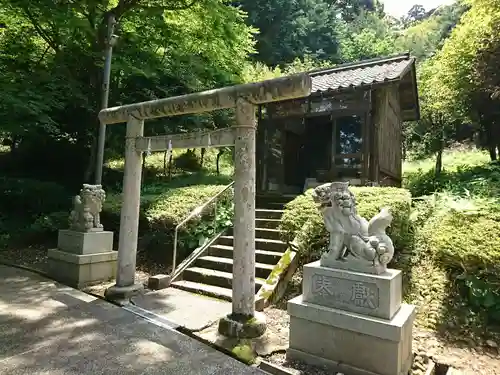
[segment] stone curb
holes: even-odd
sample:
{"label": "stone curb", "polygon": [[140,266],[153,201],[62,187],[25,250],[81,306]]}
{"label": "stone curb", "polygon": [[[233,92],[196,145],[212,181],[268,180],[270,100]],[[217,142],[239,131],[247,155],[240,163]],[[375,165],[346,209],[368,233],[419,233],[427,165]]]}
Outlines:
{"label": "stone curb", "polygon": [[257,367],[258,368],[272,375],[295,375],[294,373],[283,367],[266,361],[265,360],[261,360]]}

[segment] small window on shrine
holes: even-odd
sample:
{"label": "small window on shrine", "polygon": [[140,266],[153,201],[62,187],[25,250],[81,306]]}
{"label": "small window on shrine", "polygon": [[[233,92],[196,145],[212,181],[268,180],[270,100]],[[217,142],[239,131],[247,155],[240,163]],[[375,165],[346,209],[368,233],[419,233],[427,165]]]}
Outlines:
{"label": "small window on shrine", "polygon": [[263,119],[268,118],[267,106],[265,105],[261,105],[261,118]]}
{"label": "small window on shrine", "polygon": [[354,169],[361,168],[361,157],[346,157],[336,156],[335,159],[335,163],[336,167],[343,167],[351,169]]}
{"label": "small window on shrine", "polygon": [[347,116],[336,119],[335,134],[336,145],[335,150],[335,155],[344,154],[356,154],[362,152],[362,118],[359,116]]}
{"label": "small window on shrine", "polygon": [[337,178],[361,178],[361,172],[362,164],[361,157],[346,158],[340,157],[335,157],[335,167]]}

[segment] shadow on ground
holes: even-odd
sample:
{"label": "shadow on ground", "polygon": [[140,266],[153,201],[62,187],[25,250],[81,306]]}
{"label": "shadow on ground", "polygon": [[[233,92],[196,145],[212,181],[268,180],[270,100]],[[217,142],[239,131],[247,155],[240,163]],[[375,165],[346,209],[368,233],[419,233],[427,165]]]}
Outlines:
{"label": "shadow on ground", "polygon": [[258,374],[258,372],[204,345],[173,330],[162,329],[116,306],[24,271],[0,265],[0,374],[7,374],[109,374]]}

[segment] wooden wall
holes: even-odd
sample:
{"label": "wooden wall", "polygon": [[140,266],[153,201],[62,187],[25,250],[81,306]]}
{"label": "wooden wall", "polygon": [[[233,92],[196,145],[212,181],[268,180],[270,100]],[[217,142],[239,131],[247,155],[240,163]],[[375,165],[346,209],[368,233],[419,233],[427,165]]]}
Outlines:
{"label": "wooden wall", "polygon": [[371,159],[370,174],[373,181],[377,181],[381,185],[393,185],[400,186],[402,177],[402,126],[401,113],[399,103],[399,91],[396,85],[381,89],[375,91],[374,110],[374,137],[372,145],[372,154]]}

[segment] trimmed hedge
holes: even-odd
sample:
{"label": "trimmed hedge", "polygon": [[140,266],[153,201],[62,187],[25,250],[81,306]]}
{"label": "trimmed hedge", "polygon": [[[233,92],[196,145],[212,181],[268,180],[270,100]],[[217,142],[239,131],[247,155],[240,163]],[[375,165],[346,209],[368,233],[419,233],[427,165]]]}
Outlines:
{"label": "trimmed hedge", "polygon": [[[280,226],[285,241],[291,242],[295,239],[299,247],[300,254],[307,259],[316,257],[328,245],[328,234],[324,226],[322,218],[311,196],[313,190],[310,189],[286,205]],[[394,242],[396,250],[401,250],[412,246],[412,232],[410,228],[411,194],[405,189],[386,187],[350,187],[357,200],[358,213],[369,220],[373,216],[377,214],[382,207],[389,207],[394,218],[391,227],[388,231]]]}
{"label": "trimmed hedge", "polygon": [[[149,259],[163,264],[168,263],[172,256],[174,233],[175,228],[192,210],[206,202],[225,187],[223,185],[199,185],[193,186],[174,188],[169,189],[159,194],[142,194],[139,221],[139,249],[146,251]],[[197,230],[201,222],[213,219],[213,211],[208,207],[201,216],[188,222],[186,226],[179,232],[180,252],[178,256],[179,261],[191,250],[198,245],[194,242],[200,234]],[[104,204],[101,220],[105,228],[115,232],[115,240],[118,239],[121,203],[121,194],[109,194]],[[227,208],[232,201],[232,192],[230,188],[223,196],[221,205]],[[208,227],[203,225],[204,230],[209,232],[208,236],[219,228]]]}
{"label": "trimmed hedge", "polygon": [[420,254],[428,254],[437,266],[446,269],[451,279],[455,279],[462,288],[463,296],[472,308],[476,307],[485,312],[489,318],[500,323],[500,205],[498,201],[488,201],[477,199],[463,199],[446,195],[442,195],[422,202],[419,208],[421,225],[419,225],[415,235],[417,249]]}

